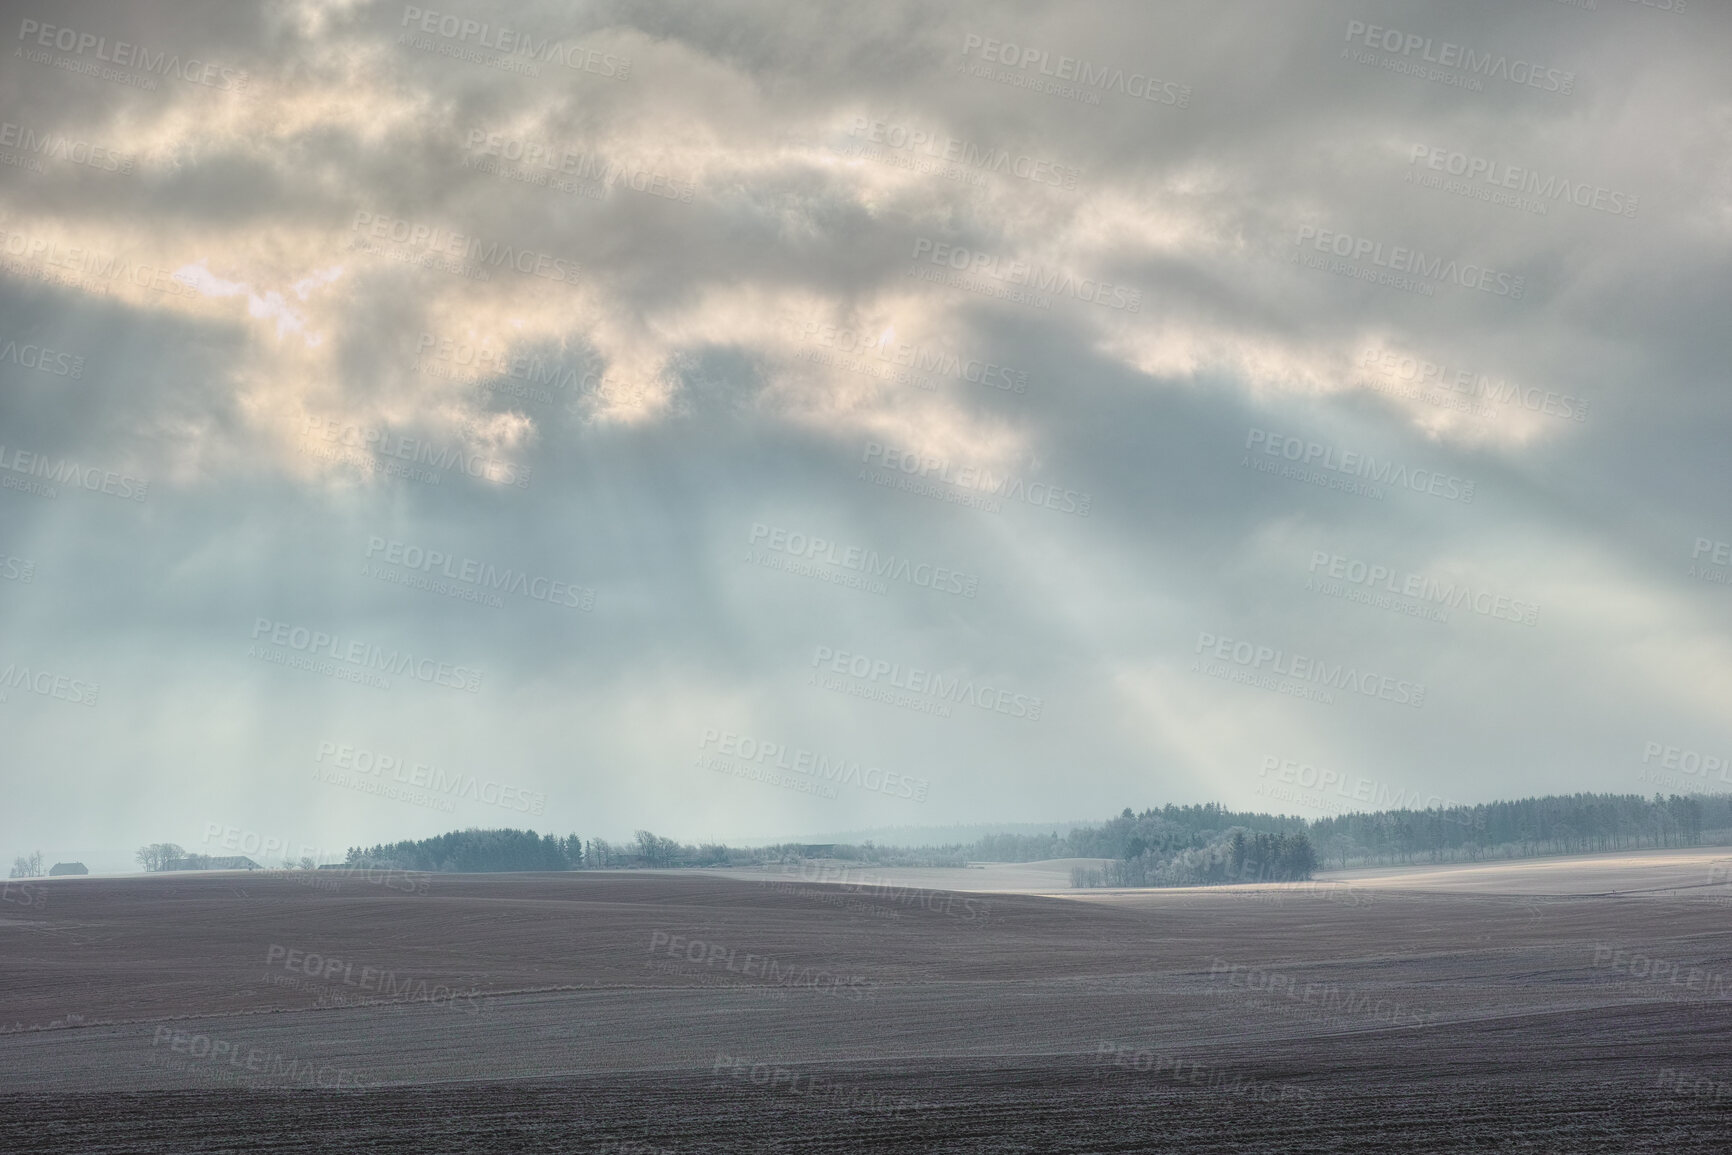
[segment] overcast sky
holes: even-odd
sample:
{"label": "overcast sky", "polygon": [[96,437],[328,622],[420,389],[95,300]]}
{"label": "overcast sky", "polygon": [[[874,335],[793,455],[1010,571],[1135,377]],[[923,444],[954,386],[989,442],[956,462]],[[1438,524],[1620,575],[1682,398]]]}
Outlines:
{"label": "overcast sky", "polygon": [[1711,759],[1732,760],[1732,403],[1727,386],[1732,217],[1732,16],[1715,3],[1557,2],[1081,5],[475,4],[463,10],[329,0],[252,4],[8,3],[0,116],[0,849],[124,870],[145,841],[270,859],[475,825],[737,842],[892,826],[1091,819],[1172,800],[1319,815],[1398,800],[1473,801],[1551,792],[1731,789]]}

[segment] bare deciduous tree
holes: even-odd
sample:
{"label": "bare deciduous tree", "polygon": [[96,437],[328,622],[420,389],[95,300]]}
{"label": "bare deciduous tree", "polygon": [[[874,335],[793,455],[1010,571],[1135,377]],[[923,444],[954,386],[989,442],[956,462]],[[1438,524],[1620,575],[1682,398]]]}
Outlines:
{"label": "bare deciduous tree", "polygon": [[136,859],[147,872],[174,870],[183,865],[187,858],[185,850],[177,844],[169,843],[156,843],[142,847],[137,851]]}

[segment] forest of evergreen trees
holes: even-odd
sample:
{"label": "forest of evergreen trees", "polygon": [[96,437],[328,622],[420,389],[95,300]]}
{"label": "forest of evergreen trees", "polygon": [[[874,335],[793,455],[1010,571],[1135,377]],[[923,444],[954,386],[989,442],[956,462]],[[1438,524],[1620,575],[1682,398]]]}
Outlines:
{"label": "forest of evergreen trees", "polygon": [[347,849],[346,865],[390,867],[406,870],[441,872],[557,871],[592,869],[741,866],[800,860],[803,849],[792,845],[736,850],[720,844],[690,845],[640,830],[632,843],[614,844],[602,839],[583,840],[574,834],[561,838],[552,834],[537,835],[533,830],[471,828],[423,839]]}
{"label": "forest of evergreen trees", "polygon": [[1076,867],[1070,874],[1074,887],[1098,887],[1191,886],[1238,882],[1309,881],[1319,861],[1306,833],[1260,833],[1236,827],[1201,839],[1203,845],[1147,845],[1134,836],[1121,857],[1109,859],[1103,867]]}
{"label": "forest of evergreen trees", "polygon": [[1318,819],[1228,810],[1218,805],[1168,806],[1135,814],[1129,809],[1107,823],[1049,836],[1008,835],[984,838],[966,850],[971,861],[1032,861],[1070,856],[1130,860],[1144,857],[1151,848],[1164,855],[1210,848],[1235,828],[1272,835],[1305,834],[1318,855],[1319,867],[1455,862],[1634,849],[1732,844],[1732,795],[1653,796],[1581,793],[1429,810],[1399,810],[1350,814]]}
{"label": "forest of evergreen trees", "polygon": [[439,872],[560,871],[575,869],[583,863],[582,842],[574,835],[563,839],[550,834],[538,836],[530,830],[470,828],[429,838],[376,845],[370,849],[349,848],[346,861],[353,866],[389,866],[404,870]]}
{"label": "forest of evergreen trees", "polygon": [[1732,843],[1732,795],[1644,796],[1578,793],[1421,811],[1405,810],[1339,816],[1312,821],[1308,828],[1326,866],[1464,861]]}

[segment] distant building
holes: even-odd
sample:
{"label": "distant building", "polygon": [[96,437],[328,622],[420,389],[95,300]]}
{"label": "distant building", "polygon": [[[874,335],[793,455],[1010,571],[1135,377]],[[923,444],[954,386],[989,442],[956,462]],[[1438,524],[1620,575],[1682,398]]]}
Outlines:
{"label": "distant building", "polygon": [[247,857],[241,856],[217,857],[208,857],[200,856],[198,865],[190,867],[194,869],[217,870],[256,870],[261,869],[260,865]]}
{"label": "distant building", "polygon": [[68,863],[55,863],[48,872],[50,876],[75,875],[86,875],[90,872],[82,862],[72,862]]}

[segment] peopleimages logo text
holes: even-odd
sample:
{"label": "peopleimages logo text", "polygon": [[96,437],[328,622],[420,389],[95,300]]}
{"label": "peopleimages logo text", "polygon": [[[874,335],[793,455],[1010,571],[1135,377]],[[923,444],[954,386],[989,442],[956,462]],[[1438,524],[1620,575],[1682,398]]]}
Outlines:
{"label": "peopleimages logo text", "polygon": [[1665,769],[1676,770],[1685,774],[1706,776],[1717,770],[1719,782],[1732,783],[1732,778],[1728,778],[1728,771],[1732,766],[1732,755],[1705,753],[1694,749],[1677,747],[1660,741],[1650,741],[1645,744],[1642,761],[1646,766],[1656,762]]}
{"label": "peopleimages logo text", "polygon": [[1573,94],[1576,74],[1495,53],[1483,52],[1449,41],[1435,41],[1430,37],[1349,19],[1344,40],[1404,57],[1417,57],[1423,61],[1490,79],[1499,79],[1566,95]]}
{"label": "peopleimages logo text", "polygon": [[536,815],[544,814],[546,798],[544,793],[524,790],[492,779],[482,780],[475,775],[451,772],[419,762],[411,762],[405,757],[326,740],[319,743],[315,757],[315,763],[329,762],[340,770],[371,775],[383,781],[386,770],[391,772],[392,781],[409,786],[429,789],[438,794],[470,800]]}
{"label": "peopleimages logo text", "polygon": [[346,663],[360,670],[371,670],[386,674],[405,675],[426,683],[479,693],[482,671],[428,659],[419,659],[410,651],[390,650],[358,640],[346,641],[334,634],[261,617],[256,619],[251,638],[301,653]]}
{"label": "peopleimages logo text", "polygon": [[1123,69],[1094,64],[1078,58],[1061,55],[1054,60],[1046,50],[1004,42],[970,33],[965,36],[963,55],[967,58],[977,49],[982,60],[1026,71],[1032,69],[1040,75],[1077,83],[1080,87],[1115,92],[1129,97],[1182,108],[1189,107],[1192,91],[1188,84],[1162,80],[1141,72],[1126,74]]}
{"label": "peopleimages logo text", "polygon": [[1333,785],[1335,796],[1376,810],[1427,809],[1445,810],[1466,807],[1465,803],[1433,794],[1428,797],[1415,788],[1411,792],[1360,776],[1355,779],[1356,784],[1350,792],[1347,788],[1350,779],[1342,772],[1268,755],[1263,758],[1258,777],[1266,778],[1273,773],[1278,781],[1327,795]]}
{"label": "peopleimages logo text", "polygon": [[[0,691],[8,689],[25,691],[79,705],[95,706],[100,688],[98,684],[40,668],[33,670],[28,666],[13,662],[0,669]],[[4,701],[4,694],[0,693],[0,701]]]}
{"label": "peopleimages logo text", "polygon": [[165,77],[173,76],[186,82],[230,91],[245,91],[249,75],[244,71],[191,58],[182,62],[180,55],[158,51],[153,56],[148,49],[123,41],[108,42],[105,37],[64,27],[46,24],[30,19],[22,19],[18,40],[34,38],[37,45],[80,56],[88,52],[98,60],[121,67],[139,69],[147,73]]}
{"label": "peopleimages logo text", "polygon": [[[697,187],[691,180],[678,180],[652,168],[634,167],[609,161],[599,154],[576,151],[557,145],[475,128],[468,130],[465,147],[469,154],[463,161],[464,167],[566,192],[623,187],[665,200],[691,204]],[[513,163],[501,166],[501,160]]]}
{"label": "peopleimages logo text", "polygon": [[1498,271],[1485,266],[1427,255],[1423,251],[1402,246],[1391,246],[1386,252],[1383,242],[1308,225],[1299,227],[1295,245],[1302,247],[1308,239],[1316,251],[1329,253],[1345,260],[1357,261],[1368,258],[1373,266],[1429,280],[1454,283],[1460,286],[1519,300],[1525,296],[1525,277]]}
{"label": "peopleimages logo text", "polygon": [[[790,963],[783,965],[777,957],[746,952],[741,959],[735,948],[684,936],[657,929],[652,932],[648,953],[652,958],[662,949],[668,959],[711,968],[720,961],[726,972],[761,979],[774,986],[838,994],[852,1001],[871,1001],[875,999],[877,984],[858,975],[845,976],[807,965]],[[757,970],[753,969],[753,959],[757,959]]]}
{"label": "peopleimages logo text", "polygon": [[872,144],[883,144],[894,150],[917,153],[961,166],[1069,189],[1076,188],[1080,170],[1074,167],[1001,148],[977,145],[972,142],[933,131],[856,116],[849,134]]}
{"label": "peopleimages logo text", "polygon": [[132,173],[136,162],[133,157],[115,153],[105,146],[50,131],[40,132],[30,126],[6,121],[0,123],[0,147],[20,149],[24,154],[50,158],[105,171],[123,173]]}
{"label": "peopleimages logo text", "polygon": [[474,369],[478,379],[490,376],[507,377],[554,389],[569,389],[575,392],[585,388],[593,389],[606,383],[604,377],[592,370],[580,371],[574,367],[546,361],[540,356],[529,354],[514,354],[503,348],[495,349],[485,343],[473,344],[461,338],[442,337],[423,331],[417,340],[416,355],[424,367],[429,359]]}
{"label": "peopleimages logo text", "polygon": [[820,645],[815,647],[812,666],[821,670],[917,694],[928,695],[941,701],[975,706],[984,710],[1038,721],[1044,704],[1040,697],[1015,693],[956,676],[947,677],[943,674],[882,659],[875,660],[865,655]]}
{"label": "peopleimages logo text", "polygon": [[979,577],[923,562],[917,563],[894,554],[880,555],[877,551],[856,546],[843,546],[837,542],[755,522],[749,534],[749,543],[786,555],[811,561],[821,561],[875,577],[904,582],[923,588],[974,598],[978,592]]}
{"label": "peopleimages logo text", "polygon": [[1440,580],[1429,576],[1402,571],[1395,567],[1329,553],[1325,551],[1313,551],[1309,572],[1362,587],[1453,609],[1466,608],[1482,616],[1532,626],[1537,624],[1537,604],[1520,600],[1483,588],[1475,591],[1470,583]]}
{"label": "peopleimages logo text", "polygon": [[10,362],[28,368],[63,377],[82,378],[85,359],[81,356],[55,350],[31,343],[20,345],[14,340],[7,340],[0,350],[0,361]]}
{"label": "peopleimages logo text", "polygon": [[1732,542],[1700,536],[1695,539],[1691,556],[1692,562],[1687,575],[1715,584],[1725,585],[1732,584],[1732,569],[1725,568],[1732,565]]}
{"label": "peopleimages logo text", "polygon": [[574,583],[558,581],[507,568],[502,570],[492,564],[378,536],[369,536],[365,557],[373,559],[381,555],[388,564],[425,574],[435,574],[482,589],[517,594],[554,605],[588,611],[594,607],[595,590]]}
{"label": "peopleimages logo text", "polygon": [[413,27],[420,32],[464,44],[472,42],[481,47],[545,63],[556,61],[571,70],[588,72],[608,78],[626,80],[630,76],[631,62],[626,59],[547,37],[538,40],[532,33],[414,6],[405,6],[399,27]]}
{"label": "peopleimages logo text", "polygon": [[1199,632],[1193,653],[1204,655],[1277,678],[1289,678],[1418,708],[1423,707],[1426,688],[1422,683],[1400,680],[1357,669],[1346,663],[1331,664],[1324,660],[1267,646],[1218,636],[1208,632]]}
{"label": "peopleimages logo text", "polygon": [[1017,394],[1028,392],[1029,375],[1026,370],[972,358],[965,359],[956,354],[907,342],[895,343],[889,331],[874,339],[868,334],[815,320],[793,320],[790,331],[799,339],[849,354],[873,357],[882,362],[919,373],[940,375]]}
{"label": "peopleimages logo text", "polygon": [[1021,501],[1034,505],[1086,517],[1090,514],[1092,499],[1090,494],[1039,482],[1030,483],[1015,475],[994,475],[991,470],[971,465],[957,465],[948,459],[921,456],[912,452],[869,441],[863,448],[862,462],[907,474],[995,497]]}
{"label": "peopleimages logo text", "polygon": [[445,254],[479,266],[508,267],[521,273],[560,283],[579,283],[581,269],[574,260],[451,231],[442,227],[357,209],[350,230],[371,238]]}
{"label": "peopleimages logo text", "polygon": [[477,986],[465,991],[442,984],[430,986],[424,978],[405,976],[400,982],[395,971],[348,961],[278,944],[270,944],[267,949],[266,970],[278,965],[286,972],[296,972],[327,982],[335,981],[396,1003],[419,1002],[461,1010],[470,1015],[479,1014],[482,1008],[476,997],[481,992]]}
{"label": "peopleimages logo text", "polygon": [[1576,182],[1551,174],[1543,178],[1536,170],[1444,148],[1415,144],[1408,164],[1417,167],[1422,160],[1429,169],[1504,189],[1514,190],[1532,197],[1554,201],[1562,199],[1574,205],[1614,215],[1635,217],[1639,206],[1639,197],[1583,182]]}
{"label": "peopleimages logo text", "polygon": [[[41,479],[52,484],[98,492],[128,500],[143,501],[148,496],[149,481],[112,471],[85,466],[65,458],[52,459],[45,454],[13,448],[0,444],[0,471],[7,471]],[[48,489],[47,496],[53,496],[58,490]],[[14,487],[6,478],[7,488]]]}
{"label": "peopleimages logo text", "polygon": [[1135,313],[1140,311],[1142,290],[1074,276],[1060,270],[1018,259],[1007,261],[995,254],[936,241],[926,237],[916,237],[911,258],[916,263],[922,259],[965,275],[981,277],[1004,284],[1026,287],[1040,293],[1064,296],[1107,308]]}
{"label": "peopleimages logo text", "polygon": [[1450,366],[1446,363],[1374,346],[1365,349],[1359,365],[1375,369],[1384,376],[1423,388],[1434,388],[1505,405],[1517,405],[1526,410],[1580,422],[1586,419],[1591,406],[1588,400],[1568,394],[1526,386],[1470,368]]}
{"label": "peopleimages logo text", "polygon": [[308,414],[302,434],[310,440],[316,436],[327,442],[383,458],[407,461],[445,471],[456,469],[470,477],[527,489],[533,466],[499,459],[458,446],[443,445],[422,439],[408,437],[385,428],[368,427]]}
{"label": "peopleimages logo text", "polygon": [[1380,461],[1370,455],[1351,451],[1340,451],[1332,446],[1255,428],[1248,431],[1245,447],[1248,451],[1260,448],[1265,455],[1279,457],[1309,467],[1341,473],[1372,482],[1429,494],[1449,500],[1469,503],[1473,501],[1476,487],[1473,481],[1431,470],[1409,468],[1387,459]]}
{"label": "peopleimages logo text", "polygon": [[709,750],[713,742],[716,751],[727,757],[842,785],[850,784],[869,791],[925,802],[930,784],[928,779],[885,769],[840,757],[833,758],[806,748],[741,735],[711,727],[704,730],[698,745],[700,751]]}

